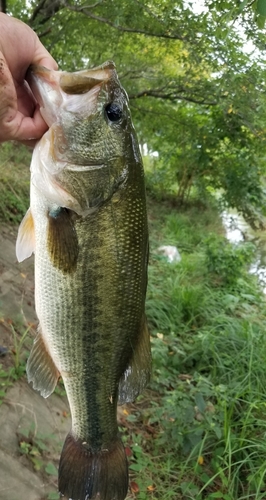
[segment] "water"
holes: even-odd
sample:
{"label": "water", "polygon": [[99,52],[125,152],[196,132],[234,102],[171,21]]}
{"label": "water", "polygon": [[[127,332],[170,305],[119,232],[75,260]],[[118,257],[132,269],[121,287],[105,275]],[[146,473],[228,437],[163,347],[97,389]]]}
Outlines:
{"label": "water", "polygon": [[250,241],[256,245],[257,249],[256,259],[254,263],[250,266],[250,273],[257,275],[260,282],[263,288],[264,293],[266,293],[266,234],[260,233],[259,235],[251,229],[242,216],[232,210],[233,211],[224,211],[222,214],[222,219],[223,223],[226,233],[226,237],[231,243],[236,244],[246,241]]}
{"label": "water", "polygon": [[222,218],[223,224],[225,228],[226,234],[226,238],[232,243],[236,244],[244,241],[246,232],[249,232],[250,228],[243,218],[238,214],[228,211],[223,211],[222,214]]}

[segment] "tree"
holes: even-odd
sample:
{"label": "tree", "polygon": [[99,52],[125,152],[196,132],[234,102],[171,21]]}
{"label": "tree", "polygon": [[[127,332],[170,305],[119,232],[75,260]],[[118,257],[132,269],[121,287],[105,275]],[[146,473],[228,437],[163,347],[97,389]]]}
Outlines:
{"label": "tree", "polygon": [[[63,69],[74,70],[96,65],[111,58],[116,62],[121,81],[129,95],[134,120],[141,144],[147,144],[149,149],[158,152],[158,158],[153,161],[167,181],[176,187],[176,194],[180,203],[184,201],[192,188],[197,188],[202,196],[210,189],[220,189],[223,193],[224,200],[236,207],[252,222],[262,210],[265,203],[262,181],[265,173],[264,163],[265,131],[265,34],[260,28],[264,0],[254,2],[238,1],[207,0],[199,13],[191,3],[179,0],[94,0],[41,0],[37,1],[9,0],[7,4],[8,11],[28,23],[37,33]],[[246,54],[246,40],[254,41],[253,55]],[[254,47],[261,47],[260,60]]]}
{"label": "tree", "polygon": [[6,0],[0,0],[0,12],[6,13]]}

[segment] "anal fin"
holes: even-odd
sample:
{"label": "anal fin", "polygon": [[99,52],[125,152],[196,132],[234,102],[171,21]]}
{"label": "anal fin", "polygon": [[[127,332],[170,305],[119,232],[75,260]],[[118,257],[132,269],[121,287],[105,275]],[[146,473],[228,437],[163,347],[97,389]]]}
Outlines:
{"label": "anal fin", "polygon": [[146,317],[144,316],[137,344],[133,352],[132,357],[127,368],[120,379],[118,395],[118,404],[121,405],[126,403],[133,402],[136,398],[143,390],[149,381],[151,370],[151,360],[150,337],[147,325]]}
{"label": "anal fin", "polygon": [[33,388],[38,391],[40,391],[41,395],[45,398],[51,395],[55,388],[60,374],[55,365],[46,347],[42,336],[40,332],[38,332],[33,345],[27,364],[26,369],[28,381],[33,383]]}

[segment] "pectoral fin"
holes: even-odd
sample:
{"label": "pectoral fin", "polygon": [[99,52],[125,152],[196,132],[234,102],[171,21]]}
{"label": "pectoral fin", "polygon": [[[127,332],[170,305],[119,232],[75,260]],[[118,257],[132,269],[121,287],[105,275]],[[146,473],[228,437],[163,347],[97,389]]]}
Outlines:
{"label": "pectoral fin", "polygon": [[32,215],[30,208],[29,208],[24,217],[20,225],[17,238],[16,245],[16,252],[17,260],[20,262],[31,256],[35,249],[35,238],[34,223]]}
{"label": "pectoral fin", "polygon": [[78,247],[78,241],[75,229],[71,216],[71,212],[64,208],[58,207],[58,208],[50,212],[48,216],[49,221],[48,225],[47,244],[52,264],[58,269],[65,273],[73,272],[76,268],[79,248]]}
{"label": "pectoral fin", "polygon": [[136,398],[142,391],[150,379],[151,365],[150,337],[145,316],[144,316],[142,323],[142,328],[140,333],[138,342],[133,352],[132,358],[127,368],[121,378],[119,383],[118,400],[119,405],[134,401]]}
{"label": "pectoral fin", "polygon": [[51,395],[55,388],[60,374],[56,367],[46,346],[42,336],[40,332],[39,332],[36,337],[27,363],[26,370],[28,378],[28,381],[33,383],[33,388],[38,391],[40,391],[41,395],[45,398]]}

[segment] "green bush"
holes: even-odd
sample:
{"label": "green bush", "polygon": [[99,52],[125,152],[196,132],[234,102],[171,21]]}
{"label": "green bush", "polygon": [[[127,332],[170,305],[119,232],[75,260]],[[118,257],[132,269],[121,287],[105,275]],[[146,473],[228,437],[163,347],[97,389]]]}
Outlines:
{"label": "green bush", "polygon": [[[221,228],[217,213],[197,211],[193,207],[180,213],[166,205],[160,204],[160,213],[156,212],[157,205],[153,205],[151,225],[151,252],[147,306],[147,313],[152,335],[153,373],[149,394],[141,398],[139,404],[141,411],[133,410],[134,425],[139,431],[129,439],[138,449],[132,460],[142,499],[161,498],[172,500],[211,500],[215,498],[225,500],[261,500],[265,498],[266,480],[266,411],[265,398],[266,376],[266,303],[256,277],[249,274],[249,266],[254,256],[254,246],[248,243],[233,246],[221,234]],[[181,262],[170,264],[158,254],[157,249],[160,244],[176,244],[181,253]],[[153,493],[149,492],[147,485],[152,485]],[[217,226],[218,234],[213,233]]]}
{"label": "green bush", "polygon": [[240,278],[254,259],[254,256],[256,248],[252,243],[247,243],[235,245],[228,242],[223,238],[212,235],[205,240],[206,263],[208,271],[217,277],[226,285],[233,285]]}

